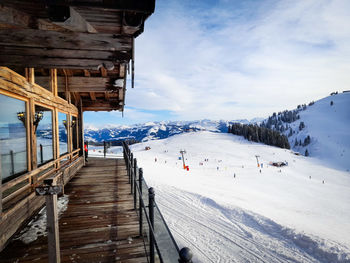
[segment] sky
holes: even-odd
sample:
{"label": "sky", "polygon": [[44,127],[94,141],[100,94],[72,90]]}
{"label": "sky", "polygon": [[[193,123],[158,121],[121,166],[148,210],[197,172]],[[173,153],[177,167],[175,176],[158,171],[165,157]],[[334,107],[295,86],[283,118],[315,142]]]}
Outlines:
{"label": "sky", "polygon": [[350,90],[350,0],[231,0],[157,0],[155,13],[145,21],[145,30],[136,40],[135,71],[135,88],[131,89],[129,80],[127,88],[124,118],[120,112],[84,112],[85,126],[101,127],[166,120],[190,120],[207,119],[220,120],[251,119],[257,117],[266,117],[275,112],[296,108],[297,105],[320,99],[327,96],[334,91]]}

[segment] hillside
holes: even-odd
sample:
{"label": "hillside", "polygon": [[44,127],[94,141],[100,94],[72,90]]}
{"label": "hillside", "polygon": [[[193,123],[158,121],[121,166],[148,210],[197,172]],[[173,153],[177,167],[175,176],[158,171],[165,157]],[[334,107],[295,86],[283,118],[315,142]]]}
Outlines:
{"label": "hillside", "polygon": [[[305,155],[307,149],[309,156],[315,157],[330,166],[350,171],[350,93],[339,93],[311,103],[308,105],[303,105],[292,111],[287,111],[275,114],[264,121],[264,124],[285,134],[288,138],[291,146],[293,150]],[[308,135],[310,139],[307,139]]]}
{"label": "hillside", "polygon": [[[155,188],[157,201],[176,239],[180,244],[191,247],[197,262],[350,262],[350,220],[350,181],[348,172],[332,169],[319,163],[317,159],[298,156],[288,150],[246,141],[242,137],[229,134],[206,132],[196,132],[177,135],[163,140],[157,140],[133,145],[132,149],[140,166],[144,168],[144,175],[149,185]],[[190,171],[183,170],[179,150],[186,149],[185,161]],[[286,161],[289,166],[279,167],[270,166],[270,162]],[[258,169],[255,155],[260,156],[258,161],[264,165]],[[145,146],[150,146],[151,150],[145,151]]]}

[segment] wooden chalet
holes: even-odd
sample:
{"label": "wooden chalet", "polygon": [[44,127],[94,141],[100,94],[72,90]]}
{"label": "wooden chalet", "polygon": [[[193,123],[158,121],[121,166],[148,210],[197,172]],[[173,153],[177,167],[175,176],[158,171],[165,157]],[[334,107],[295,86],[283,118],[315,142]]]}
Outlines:
{"label": "wooden chalet", "polygon": [[[133,233],[136,228],[132,222],[137,217],[128,210],[130,196],[123,192],[127,187],[122,185],[126,182],[122,177],[126,172],[124,160],[90,159],[85,168],[84,152],[83,111],[123,111],[125,102],[126,80],[128,73],[133,83],[134,73],[134,56],[135,38],[143,32],[146,19],[154,12],[155,0],[0,0],[0,164],[0,262],[25,262],[30,261],[47,262],[47,249],[42,240],[36,242],[34,248],[29,245],[19,247],[11,239],[45,203],[45,197],[35,195],[34,189],[49,177],[65,188],[65,192],[70,195],[71,205],[63,216],[67,225],[60,221],[62,231],[61,248],[61,260],[69,262],[146,262],[143,246]],[[125,240],[131,236],[138,242],[130,242]],[[71,224],[77,224],[73,232]],[[113,227],[117,220],[120,224]],[[78,214],[80,219],[74,219]]]}

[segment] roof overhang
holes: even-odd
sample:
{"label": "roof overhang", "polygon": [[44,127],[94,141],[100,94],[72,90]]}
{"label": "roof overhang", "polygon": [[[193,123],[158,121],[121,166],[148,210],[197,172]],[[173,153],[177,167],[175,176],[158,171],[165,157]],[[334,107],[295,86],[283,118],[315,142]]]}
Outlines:
{"label": "roof overhang", "polygon": [[126,73],[131,72],[133,79],[134,40],[144,29],[145,20],[154,12],[155,0],[41,0],[0,0],[0,65],[9,67],[17,71],[21,71],[25,68],[36,68],[36,81],[39,85],[45,82],[48,77],[47,70],[51,68],[58,68],[58,90],[68,92],[82,103],[83,110],[101,111],[100,110],[124,110]]}

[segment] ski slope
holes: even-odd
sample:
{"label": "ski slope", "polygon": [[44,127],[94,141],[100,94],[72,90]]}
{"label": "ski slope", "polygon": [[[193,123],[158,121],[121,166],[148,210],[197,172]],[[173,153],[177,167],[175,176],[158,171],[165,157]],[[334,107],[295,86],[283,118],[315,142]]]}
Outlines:
{"label": "ski slope", "polygon": [[[350,172],[350,92],[346,93],[341,93],[331,96],[329,96],[317,101],[312,105],[307,107],[306,110],[300,112],[300,119],[290,125],[291,127],[296,133],[289,137],[290,143],[294,150],[296,150],[303,154],[304,154],[306,149],[308,149],[310,156],[316,157],[328,166],[336,167]],[[311,138],[311,144],[304,147],[300,146],[295,147],[294,145],[295,139],[303,141],[308,134]],[[301,121],[305,122],[305,128],[300,131],[298,128]],[[287,136],[288,131],[284,132]]]}
{"label": "ski slope", "polygon": [[[287,150],[246,141],[241,137],[230,134],[204,132],[180,134],[166,139],[136,144],[131,147],[140,167],[144,168],[144,176],[149,186],[155,187],[156,200],[168,224],[180,246],[188,246],[193,250],[195,262],[350,262],[350,173],[342,169],[338,170],[324,166],[318,159],[298,156]],[[186,149],[185,162],[189,167],[189,171],[184,170],[182,162],[179,158],[181,149]],[[275,167],[268,164],[279,161],[288,162],[288,167]],[[260,156],[258,161],[264,165],[261,169],[257,167],[256,155]],[[152,150],[144,151],[145,146],[150,146]]]}

